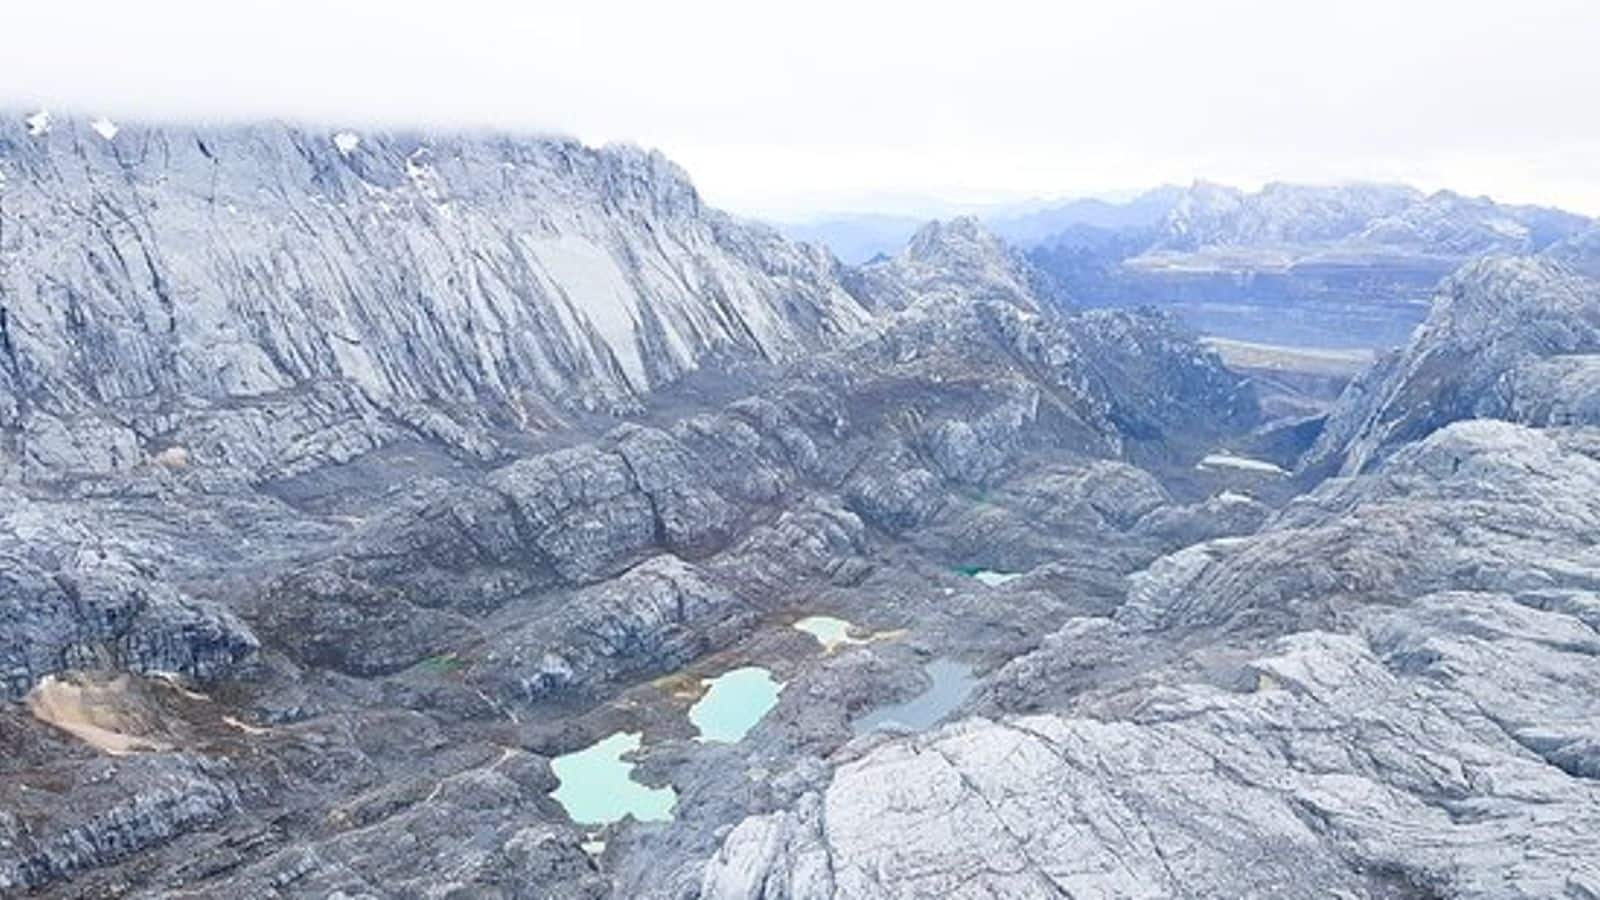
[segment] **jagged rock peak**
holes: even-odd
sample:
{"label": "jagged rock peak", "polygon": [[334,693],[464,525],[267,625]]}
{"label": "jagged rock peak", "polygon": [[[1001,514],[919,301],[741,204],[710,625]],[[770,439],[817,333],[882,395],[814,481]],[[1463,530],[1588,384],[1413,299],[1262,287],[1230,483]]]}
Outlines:
{"label": "jagged rock peak", "polygon": [[1065,300],[1058,288],[1019,252],[983,226],[976,217],[966,216],[944,221],[931,221],[918,230],[900,255],[867,263],[859,271],[865,294],[874,305],[903,309],[921,300],[999,300],[1035,313]]}
{"label": "jagged rock peak", "polygon": [[[1447,337],[1460,341],[1487,343],[1518,326],[1527,327],[1531,318],[1558,325],[1570,317],[1574,326],[1584,322],[1596,313],[1596,284],[1577,277],[1558,261],[1536,257],[1492,256],[1469,262],[1442,283],[1429,317],[1411,343],[1422,346]],[[1535,333],[1524,335],[1532,345],[1549,336]]]}
{"label": "jagged rock peak", "polygon": [[906,252],[909,258],[925,263],[955,258],[976,259],[1006,253],[1005,245],[974,216],[962,216],[946,220],[932,220],[920,228],[909,241]]}

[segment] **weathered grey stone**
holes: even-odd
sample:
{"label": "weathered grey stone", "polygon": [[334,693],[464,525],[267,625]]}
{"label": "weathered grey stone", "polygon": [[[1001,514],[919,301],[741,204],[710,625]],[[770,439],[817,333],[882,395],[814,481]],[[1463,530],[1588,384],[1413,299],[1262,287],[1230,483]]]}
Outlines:
{"label": "weathered grey stone", "polygon": [[1443,425],[1465,418],[1505,418],[1532,414],[1531,424],[1540,424],[1556,409],[1586,401],[1561,394],[1577,385],[1552,377],[1545,358],[1600,353],[1600,283],[1577,276],[1563,266],[1542,259],[1500,257],[1470,263],[1442,284],[1427,321],[1416,331],[1406,348],[1351,385],[1331,412],[1323,432],[1301,465],[1312,473],[1361,471],[1406,442],[1419,440]]}
{"label": "weathered grey stone", "polygon": [[753,612],[750,604],[703,576],[695,567],[667,554],[646,560],[619,577],[584,590],[557,605],[549,615],[528,620],[494,638],[475,663],[472,676],[499,691],[531,701],[551,694],[594,691],[600,684],[639,671],[661,671],[678,667],[710,648],[706,634],[716,628],[735,627]]}

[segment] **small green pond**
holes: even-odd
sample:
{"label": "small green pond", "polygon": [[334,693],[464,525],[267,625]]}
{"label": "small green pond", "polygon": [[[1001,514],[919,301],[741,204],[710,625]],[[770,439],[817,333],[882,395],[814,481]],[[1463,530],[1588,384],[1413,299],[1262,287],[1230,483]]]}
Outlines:
{"label": "small green pond", "polygon": [[1002,585],[1017,578],[1021,577],[1021,573],[1005,572],[986,568],[979,566],[959,566],[954,569],[957,573],[971,577],[987,586],[994,587]]}

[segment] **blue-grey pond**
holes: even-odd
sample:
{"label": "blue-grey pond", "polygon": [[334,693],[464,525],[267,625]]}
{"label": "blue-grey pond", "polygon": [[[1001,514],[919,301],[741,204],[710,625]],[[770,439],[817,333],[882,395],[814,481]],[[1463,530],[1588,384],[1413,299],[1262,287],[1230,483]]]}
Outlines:
{"label": "blue-grey pond", "polygon": [[689,720],[697,728],[701,740],[732,743],[740,741],[776,703],[784,684],[775,680],[766,668],[751,666],[732,670],[707,681],[708,691],[689,711]]}
{"label": "blue-grey pond", "polygon": [[603,825],[619,821],[630,813],[638,821],[669,821],[678,796],[672,787],[649,787],[632,779],[633,764],[623,760],[623,756],[638,749],[642,742],[642,734],[637,732],[617,732],[585,749],[554,758],[550,765],[559,782],[552,795],[565,809],[574,822],[589,825]]}
{"label": "blue-grey pond", "polygon": [[918,695],[906,701],[877,708],[856,719],[852,726],[856,734],[863,734],[891,725],[922,731],[939,722],[965,700],[978,682],[970,667],[954,660],[937,659],[928,663],[923,669],[932,681],[931,686]]}

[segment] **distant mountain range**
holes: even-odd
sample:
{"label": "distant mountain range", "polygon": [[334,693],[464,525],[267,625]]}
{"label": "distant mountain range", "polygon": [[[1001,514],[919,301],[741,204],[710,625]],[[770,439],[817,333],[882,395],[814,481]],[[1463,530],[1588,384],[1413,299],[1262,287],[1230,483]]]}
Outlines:
{"label": "distant mountain range", "polygon": [[[1117,230],[1154,227],[1175,207],[1186,189],[1165,185],[1124,200],[1091,197],[1026,204],[1005,204],[986,209],[962,210],[956,217],[973,217],[999,237],[1022,249],[1047,241],[1071,229],[1082,227]],[[826,246],[844,262],[852,264],[863,263],[878,255],[889,256],[901,250],[931,217],[900,213],[839,213],[796,222],[773,222],[774,227],[792,239]],[[946,218],[948,214],[940,212],[936,218]]]}
{"label": "distant mountain range", "polygon": [[1183,193],[1162,219],[1151,249],[1189,251],[1223,247],[1272,247],[1296,257],[1340,248],[1361,253],[1401,252],[1456,257],[1492,252],[1532,253],[1587,229],[1594,223],[1586,217],[1550,208],[1498,204],[1486,197],[1469,197],[1446,190],[1427,194],[1405,186],[1363,184],[1327,187],[1274,183],[1253,194],[1201,181]]}
{"label": "distant mountain range", "polygon": [[[1422,317],[1433,285],[1467,260],[1487,254],[1550,254],[1580,268],[1599,257],[1600,234],[1593,219],[1557,209],[1507,204],[1446,191],[1428,194],[1407,186],[1383,184],[1321,186],[1272,183],[1253,193],[1201,180],[1187,188],[1160,187],[1123,202],[1082,199],[1022,212],[1013,209],[980,218],[984,226],[1023,254],[1068,304],[1082,306],[1170,305],[1198,329],[1238,339],[1307,345],[1382,346],[1399,344]],[[896,215],[835,218],[785,230],[796,239],[822,242],[847,261],[893,252],[915,232],[916,222]],[[1293,308],[1293,316],[1263,314]]]}
{"label": "distant mountain range", "polygon": [[[1108,242],[1095,232],[1132,232],[1145,239],[1140,252],[1194,252],[1224,248],[1274,248],[1280,255],[1301,256],[1343,245],[1370,253],[1384,250],[1465,257],[1486,252],[1527,253],[1571,238],[1595,224],[1588,217],[1553,208],[1500,204],[1487,197],[1471,197],[1450,191],[1427,193],[1400,184],[1311,185],[1272,183],[1253,193],[1204,180],[1187,187],[1160,186],[1124,201],[1083,197],[1020,211],[1013,205],[974,215],[986,228],[1020,249]],[[842,261],[853,264],[899,251],[928,219],[910,215],[865,213],[830,216],[806,222],[775,224],[792,239],[827,245]]]}

